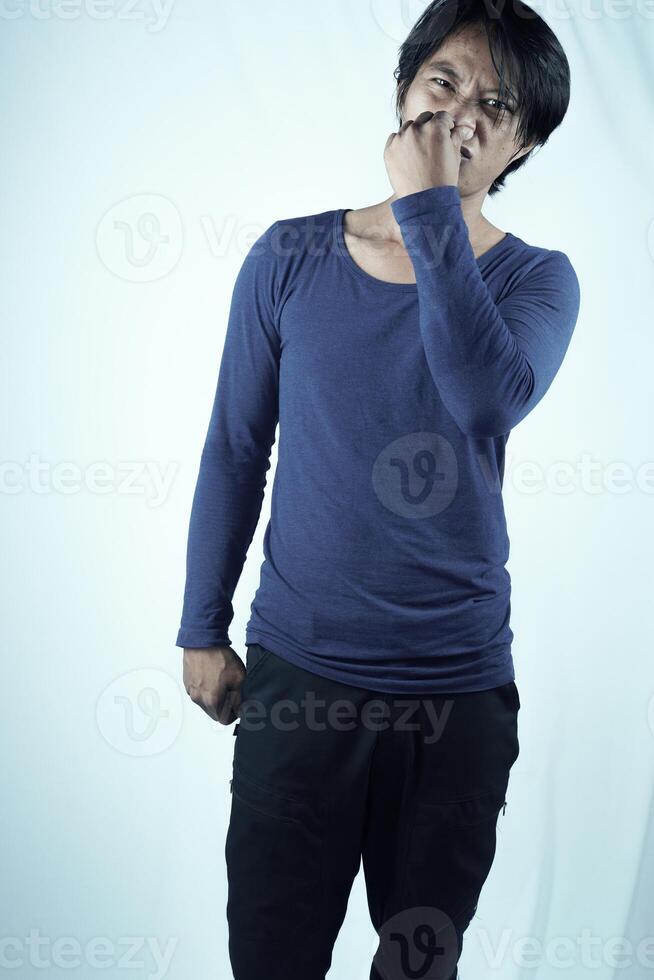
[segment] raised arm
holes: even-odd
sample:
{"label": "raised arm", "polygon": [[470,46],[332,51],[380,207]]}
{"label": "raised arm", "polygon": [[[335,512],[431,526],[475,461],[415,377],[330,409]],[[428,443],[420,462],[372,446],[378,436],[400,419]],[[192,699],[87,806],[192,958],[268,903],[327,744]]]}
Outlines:
{"label": "raised arm", "polygon": [[579,284],[573,267],[564,252],[550,250],[545,256],[530,260],[526,268],[516,273],[516,282],[496,304],[486,286],[473,251],[462,211],[459,187],[447,184],[411,193],[390,203],[415,270],[418,293],[420,329],[428,365],[442,401],[462,431],[473,437],[498,437],[515,427],[538,403],[551,384],[563,360],[577,320],[580,302]]}
{"label": "raised arm", "polygon": [[235,282],[214,403],[200,465],[190,518],[183,611],[176,646],[202,648],[231,645],[228,630],[233,617],[232,600],[260,514],[278,419],[278,391],[280,340],[276,324],[274,240],[275,222],[258,238],[244,259]]}

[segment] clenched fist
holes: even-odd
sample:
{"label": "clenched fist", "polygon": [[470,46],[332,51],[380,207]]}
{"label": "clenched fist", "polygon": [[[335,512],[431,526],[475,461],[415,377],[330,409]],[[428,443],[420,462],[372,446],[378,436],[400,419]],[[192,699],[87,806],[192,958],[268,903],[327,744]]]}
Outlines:
{"label": "clenched fist", "polygon": [[397,198],[433,187],[447,185],[458,185],[459,171],[463,157],[461,149],[462,143],[473,136],[473,130],[468,126],[457,126],[451,114],[444,110],[433,112],[426,110],[418,115],[415,120],[406,120],[397,132],[390,133],[384,151],[384,160],[391,184]]}
{"label": "clenched fist", "polygon": [[213,719],[227,726],[239,717],[241,704],[240,687],[246,672],[245,664],[231,647],[206,648],[184,648],[183,683],[191,699]]}

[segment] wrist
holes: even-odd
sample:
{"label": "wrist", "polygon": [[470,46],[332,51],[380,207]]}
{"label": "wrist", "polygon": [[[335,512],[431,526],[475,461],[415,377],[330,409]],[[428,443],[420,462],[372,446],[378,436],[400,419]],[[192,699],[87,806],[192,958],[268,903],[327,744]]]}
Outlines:
{"label": "wrist", "polygon": [[433,189],[438,187],[453,186],[457,186],[456,184],[448,183],[444,181],[437,183],[420,183],[414,182],[413,184],[401,186],[394,190],[396,199],[426,190]]}

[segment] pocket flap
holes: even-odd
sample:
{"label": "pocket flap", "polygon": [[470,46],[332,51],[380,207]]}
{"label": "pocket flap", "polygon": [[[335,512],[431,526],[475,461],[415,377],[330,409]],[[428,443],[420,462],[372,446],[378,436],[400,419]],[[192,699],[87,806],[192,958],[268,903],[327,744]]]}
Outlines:
{"label": "pocket flap", "polygon": [[307,802],[266,785],[243,772],[241,768],[234,766],[231,784],[231,792],[247,805],[267,815],[281,819],[303,822],[311,817],[311,808]]}
{"label": "pocket flap", "polygon": [[428,801],[421,803],[427,811],[433,814],[434,818],[449,825],[464,826],[472,826],[497,817],[501,809],[506,806],[505,792],[491,791],[486,793],[464,799],[435,803]]}

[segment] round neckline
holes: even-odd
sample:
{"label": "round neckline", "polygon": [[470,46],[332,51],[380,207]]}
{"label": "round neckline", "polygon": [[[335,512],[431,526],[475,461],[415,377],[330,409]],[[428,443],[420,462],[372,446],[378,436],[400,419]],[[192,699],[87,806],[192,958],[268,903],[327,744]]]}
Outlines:
{"label": "round neckline", "polygon": [[[400,283],[383,280],[369,273],[358,265],[350,253],[345,242],[344,231],[344,216],[352,208],[339,208],[334,211],[334,242],[340,255],[345,263],[361,278],[379,287],[408,292],[417,292],[417,283]],[[478,264],[484,261],[502,247],[510,243],[515,237],[512,233],[507,231],[502,239],[475,259]]]}

